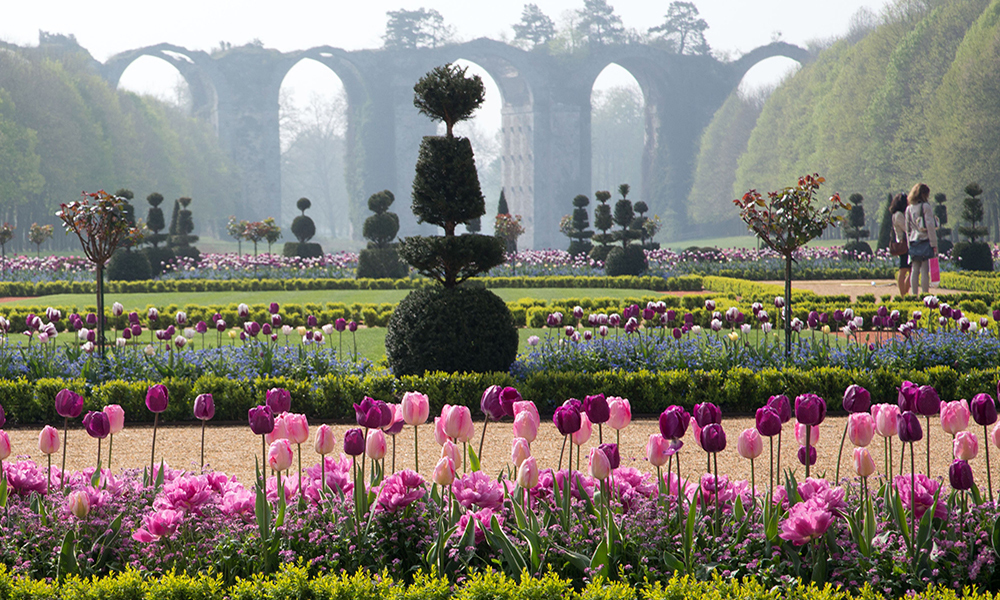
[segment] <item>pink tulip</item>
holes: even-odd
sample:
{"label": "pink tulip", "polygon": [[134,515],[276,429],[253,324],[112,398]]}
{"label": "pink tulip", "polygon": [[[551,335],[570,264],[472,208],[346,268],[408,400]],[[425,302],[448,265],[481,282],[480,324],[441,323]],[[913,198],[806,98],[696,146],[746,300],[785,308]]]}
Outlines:
{"label": "pink tulip", "polygon": [[690,427],[692,431],[694,439],[699,448],[703,449],[701,442],[701,428],[698,424],[694,417],[690,417]]}
{"label": "pink tulip", "polygon": [[451,458],[442,457],[437,463],[433,471],[432,477],[432,481],[437,484],[443,486],[450,486],[453,482],[455,478],[455,464]]}
{"label": "pink tulip", "polygon": [[512,442],[511,459],[515,466],[520,467],[521,463],[529,457],[531,456],[530,446],[526,439],[519,437],[515,437]]}
{"label": "pink tulip", "polygon": [[627,427],[631,423],[632,416],[630,404],[628,399],[617,397],[609,397],[607,400],[610,413],[608,424],[613,430],[621,430]]}
{"label": "pink tulip", "polygon": [[667,463],[670,455],[669,451],[670,445],[668,441],[659,434],[651,434],[646,446],[647,460],[654,466],[661,467]]}
{"label": "pink tulip", "polygon": [[990,431],[990,437],[992,442],[996,447],[1000,448],[1000,421],[998,421]]}
{"label": "pink tulip", "polygon": [[605,452],[599,448],[592,448],[590,452],[589,461],[590,473],[595,479],[602,480],[606,479],[611,474],[611,464]]}
{"label": "pink tulip", "polygon": [[324,424],[318,427],[316,432],[315,447],[316,452],[324,456],[332,452],[335,447],[335,437],[332,429],[328,425]]}
{"label": "pink tulip", "polygon": [[308,440],[309,432],[307,417],[303,414],[285,413],[282,420],[285,426],[287,438],[291,443],[298,444],[304,443]]}
{"label": "pink tulip", "polygon": [[895,437],[897,434],[897,419],[900,413],[898,405],[894,404],[878,404],[871,407],[871,413],[875,421],[875,430],[881,437]]}
{"label": "pink tulip", "polygon": [[528,412],[532,414],[535,420],[540,421],[540,417],[534,402],[530,401],[517,401],[513,403],[513,410],[515,418],[523,412]]}
{"label": "pink tulip", "polygon": [[537,464],[537,460],[533,457],[529,456],[520,464],[517,473],[516,481],[517,485],[524,489],[531,489],[537,486],[539,481],[539,469]]}
{"label": "pink tulip", "polygon": [[89,496],[86,491],[78,490],[69,494],[65,502],[65,509],[79,519],[84,519],[89,515],[90,509],[90,501]]}
{"label": "pink tulip", "polygon": [[112,404],[104,407],[103,411],[108,418],[110,425],[110,429],[109,433],[113,435],[121,432],[124,427],[124,412],[121,406],[116,404]]}
{"label": "pink tulip", "polygon": [[514,437],[524,438],[529,443],[535,441],[540,423],[537,417],[528,411],[524,411],[514,416],[513,431]]}
{"label": "pink tulip", "polygon": [[429,414],[429,400],[427,395],[417,392],[406,392],[403,396],[401,404],[403,419],[408,425],[419,425],[423,424],[428,420]]}
{"label": "pink tulip", "polygon": [[170,509],[162,509],[152,514],[148,514],[143,517],[143,527],[135,531],[132,536],[134,540],[144,543],[149,543],[158,541],[163,538],[167,538],[173,534],[178,526],[183,521],[183,512]]}
{"label": "pink tulip", "polygon": [[592,435],[593,430],[593,426],[585,412],[580,412],[581,421],[581,425],[580,429],[571,435],[573,443],[580,446],[587,442]]}
{"label": "pink tulip", "polygon": [[293,453],[290,442],[286,439],[277,439],[271,443],[268,452],[267,461],[270,468],[279,472],[287,470],[292,465],[293,459]]}
{"label": "pink tulip", "polygon": [[380,429],[371,429],[368,433],[366,444],[366,455],[373,460],[381,460],[385,456],[387,449],[386,438],[384,432]]}
{"label": "pink tulip", "polygon": [[6,459],[10,456],[11,452],[11,443],[8,434],[4,431],[0,429],[0,460]]}
{"label": "pink tulip", "polygon": [[[450,440],[450,438],[445,431],[445,426],[446,418],[443,416],[439,417],[435,417],[434,422],[435,427],[434,428],[435,440],[439,445],[443,445],[446,441]],[[442,415],[444,415],[444,409],[448,409],[450,412],[450,406],[446,405],[443,410]]]}
{"label": "pink tulip", "polygon": [[953,443],[954,456],[956,460],[961,460],[968,461],[973,459],[978,455],[979,447],[978,437],[974,433],[967,431],[961,431],[957,433]]}
{"label": "pink tulip", "polygon": [[441,458],[450,458],[454,464],[458,464],[462,462],[462,452],[456,445],[449,440],[447,440],[442,446]]}
{"label": "pink tulip", "polygon": [[392,414],[392,418],[389,423],[383,425],[381,429],[387,434],[394,436],[400,432],[405,424],[402,413],[402,409],[400,404],[387,403],[387,404]]}
{"label": "pink tulip", "polygon": [[941,426],[945,432],[954,435],[968,428],[970,416],[970,412],[968,404],[965,399],[949,402],[942,402],[940,406],[940,412]]}
{"label": "pink tulip", "polygon": [[865,447],[870,444],[875,432],[875,420],[869,413],[853,413],[849,415],[847,426],[847,435],[853,445],[859,447]]}
{"label": "pink tulip", "polygon": [[854,450],[853,460],[855,471],[862,477],[867,477],[873,474],[876,470],[876,466],[869,450],[865,447],[859,447]]}
{"label": "pink tulip", "polygon": [[755,427],[743,430],[740,434],[737,441],[737,452],[744,458],[752,460],[759,456],[763,450],[763,444],[761,436]]}
{"label": "pink tulip", "polygon": [[50,455],[56,452],[60,449],[60,440],[58,430],[51,426],[46,425],[39,434],[39,448],[41,452],[47,455]]}
{"label": "pink tulip", "polygon": [[450,437],[462,442],[468,443],[474,435],[474,426],[469,408],[465,406],[453,406],[447,415],[444,426],[446,434]]}
{"label": "pink tulip", "polygon": [[[795,425],[795,436],[800,446],[806,446],[806,434],[805,425],[797,422]],[[816,425],[811,426],[809,445],[814,447],[817,443],[819,438],[819,426]]]}
{"label": "pink tulip", "polygon": [[280,413],[274,419],[274,429],[269,433],[265,433],[265,441],[269,444],[278,440],[288,440],[288,423],[287,418],[290,413]]}

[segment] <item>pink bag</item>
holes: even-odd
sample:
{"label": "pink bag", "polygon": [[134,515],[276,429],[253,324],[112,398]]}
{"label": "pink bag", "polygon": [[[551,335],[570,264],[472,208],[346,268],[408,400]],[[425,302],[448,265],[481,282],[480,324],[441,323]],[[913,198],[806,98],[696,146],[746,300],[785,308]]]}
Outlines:
{"label": "pink bag", "polygon": [[930,285],[934,287],[938,287],[940,283],[940,273],[939,262],[938,257],[935,256],[929,260],[929,275]]}

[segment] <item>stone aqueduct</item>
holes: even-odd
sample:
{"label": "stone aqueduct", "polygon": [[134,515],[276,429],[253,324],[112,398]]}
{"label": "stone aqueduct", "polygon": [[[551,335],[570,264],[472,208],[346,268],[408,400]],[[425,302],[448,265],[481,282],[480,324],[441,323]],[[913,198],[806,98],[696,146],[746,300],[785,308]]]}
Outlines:
{"label": "stone aqueduct", "polygon": [[[381,189],[390,189],[401,199],[407,199],[421,137],[434,134],[437,128],[412,106],[412,88],[417,79],[435,66],[462,58],[478,64],[490,74],[502,92],[502,182],[512,212],[523,216],[526,233],[519,243],[523,247],[558,247],[564,244],[557,227],[561,216],[571,211],[570,200],[579,193],[591,195],[591,89],[603,68],[614,62],[634,75],[645,97],[646,138],[642,166],[642,181],[634,198],[645,200],[653,213],[683,228],[700,135],[712,117],[750,68],[769,57],[782,56],[804,63],[812,57],[803,49],[780,41],[759,48],[730,63],[705,56],[679,56],[654,47],[636,44],[592,48],[583,56],[562,57],[522,50],[498,41],[479,39],[466,43],[403,51],[375,50],[348,51],[326,46],[285,53],[252,45],[214,54],[163,44],[122,52],[100,65],[101,74],[115,87],[126,68],[142,55],[164,59],[178,70],[190,87],[194,116],[209,122],[242,173],[242,198],[248,219],[280,214],[279,90],[286,73],[302,59],[310,58],[330,68],[342,81],[348,101],[347,178],[352,205]],[[405,202],[397,210],[401,218],[401,236],[418,230]]]}

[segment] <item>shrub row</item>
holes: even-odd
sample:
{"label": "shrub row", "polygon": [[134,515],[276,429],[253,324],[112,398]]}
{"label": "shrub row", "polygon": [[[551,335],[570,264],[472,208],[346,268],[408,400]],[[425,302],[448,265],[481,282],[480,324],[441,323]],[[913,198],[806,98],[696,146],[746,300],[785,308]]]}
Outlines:
{"label": "shrub row", "polygon": [[[164,421],[192,420],[194,398],[201,393],[213,393],[218,421],[244,421],[250,408],[263,402],[266,390],[280,386],[292,392],[293,410],[321,420],[354,420],[353,404],[366,396],[397,403],[404,392],[416,390],[428,394],[434,411],[446,404],[468,406],[478,415],[481,392],[491,385],[516,386],[525,399],[534,401],[543,412],[550,412],[565,400],[597,393],[628,398],[636,415],[656,415],[672,403],[690,408],[701,402],[712,401],[728,412],[749,413],[764,404],[771,395],[783,393],[792,397],[809,391],[827,399],[831,410],[839,410],[844,390],[851,384],[859,384],[870,390],[873,402],[896,402],[897,388],[904,380],[933,385],[944,400],[973,397],[977,393],[994,391],[1000,376],[1000,367],[961,372],[950,367],[934,367],[924,370],[848,370],[837,367],[753,371],[741,368],[727,371],[703,371],[551,373],[534,374],[519,382],[507,373],[465,374],[434,373],[396,378],[387,374],[360,376],[323,376],[310,380],[268,377],[242,381],[207,375],[195,379],[169,378],[163,381],[170,393],[170,404],[163,416]],[[90,386],[83,380],[37,379],[0,380],[0,401],[11,424],[32,425],[58,422],[53,398],[64,386],[85,395],[85,410],[98,410],[108,404],[121,404],[129,421],[151,421],[153,416],[144,406],[146,390],[155,382],[114,381]]]}
{"label": "shrub row", "polygon": [[[413,289],[436,284],[432,279],[416,277],[401,279],[294,278],[290,279],[249,279],[220,280],[210,279],[119,281],[106,282],[106,293],[228,292],[265,291],[342,290],[372,290]],[[521,277],[487,277],[476,279],[491,288],[582,288],[641,289],[657,291],[698,291],[702,289],[702,277],[693,275],[670,278],[647,276],[643,277],[565,276]],[[94,294],[96,289],[95,281],[56,281],[52,282],[0,282],[0,297],[28,297],[58,294]]]}
{"label": "shrub row", "polygon": [[[755,301],[764,303],[771,304],[776,296],[785,296],[784,285],[764,284],[735,278],[714,276],[705,276],[702,283],[706,289],[725,294],[733,294],[751,302]],[[792,288],[793,301],[811,301],[819,296],[814,292]],[[846,302],[850,302],[850,297],[846,296]],[[827,296],[825,298],[830,299],[834,296]]]}
{"label": "shrub row", "polygon": [[[310,577],[304,568],[287,566],[272,576],[259,576],[226,586],[219,575],[198,575],[170,574],[159,577],[143,577],[139,571],[131,568],[107,577],[86,579],[71,575],[62,582],[42,581],[15,577],[0,566],[0,597],[24,600],[271,600],[296,598],[322,600],[409,600],[491,599],[496,600],[666,600],[689,598],[712,600],[742,599],[779,600],[852,600],[856,598],[884,600],[885,596],[873,590],[867,582],[857,594],[840,588],[800,584],[768,588],[755,579],[746,578],[741,581],[716,577],[710,582],[675,576],[666,582],[653,582],[638,588],[601,579],[581,585],[552,573],[536,579],[523,574],[519,581],[491,570],[471,574],[453,586],[447,578],[417,573],[410,582],[397,581],[383,573],[327,574]],[[929,590],[906,597],[916,600],[952,600],[961,597],[973,600],[994,600],[998,596],[973,589],[956,591],[932,586]]]}
{"label": "shrub row", "polygon": [[974,292],[979,292],[994,295],[1000,294],[1000,273],[951,272],[941,272],[941,286],[948,289],[960,290]]}

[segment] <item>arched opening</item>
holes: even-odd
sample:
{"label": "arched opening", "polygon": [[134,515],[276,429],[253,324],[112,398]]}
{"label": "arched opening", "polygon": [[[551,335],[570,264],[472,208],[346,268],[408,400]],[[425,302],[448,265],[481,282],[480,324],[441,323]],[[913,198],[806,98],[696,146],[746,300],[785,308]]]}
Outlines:
{"label": "arched opening", "polygon": [[354,246],[348,242],[352,237],[352,226],[349,217],[349,198],[345,177],[345,164],[347,117],[347,98],[342,81],[330,68],[316,60],[305,58],[296,63],[285,75],[279,91],[279,120],[281,151],[281,225],[286,232],[285,241],[296,241],[290,230],[291,221],[300,214],[295,204],[300,197],[310,198],[312,205],[306,215],[312,218],[316,227],[316,236],[312,241],[321,243],[327,251]]}
{"label": "arched opening", "polygon": [[[502,136],[501,132],[503,99],[499,88],[492,76],[480,65],[465,59],[457,59],[454,64],[467,69],[466,76],[477,75],[481,77],[485,90],[485,101],[470,120],[458,124],[455,128],[455,135],[469,138],[473,147],[478,175],[482,191],[486,201],[486,212],[480,223],[481,233],[493,235],[493,220],[496,214],[502,183],[501,162]],[[444,124],[440,124],[438,133],[443,134],[445,130]]]}
{"label": "arched opening", "polygon": [[[149,96],[179,108],[186,114],[190,116],[193,102],[190,87],[178,69],[164,59],[149,55],[143,55],[134,60],[124,71],[119,79],[118,88],[130,91],[140,95]],[[182,55],[178,55],[178,60],[191,60]]]}
{"label": "arched opening", "polygon": [[591,168],[592,192],[599,190],[608,190],[616,197],[618,185],[626,182],[637,192],[642,189],[642,161],[645,142],[645,99],[639,83],[629,71],[613,62],[603,69],[593,84],[591,94]]}
{"label": "arched opening", "polygon": [[801,67],[800,63],[790,58],[779,56],[773,56],[757,63],[745,73],[739,85],[739,91],[745,97],[766,96],[784,80],[792,75]]}

